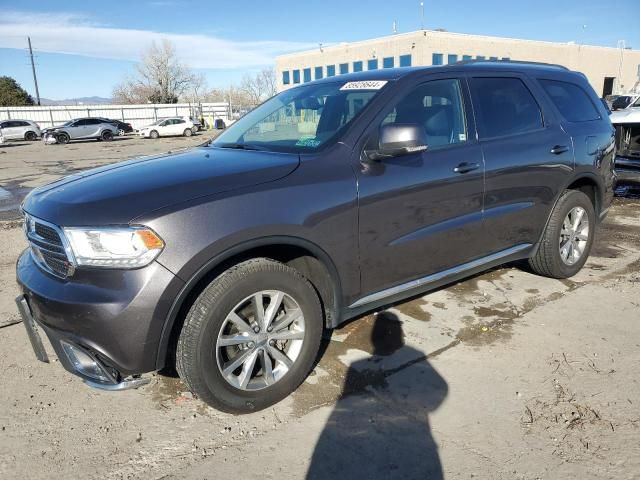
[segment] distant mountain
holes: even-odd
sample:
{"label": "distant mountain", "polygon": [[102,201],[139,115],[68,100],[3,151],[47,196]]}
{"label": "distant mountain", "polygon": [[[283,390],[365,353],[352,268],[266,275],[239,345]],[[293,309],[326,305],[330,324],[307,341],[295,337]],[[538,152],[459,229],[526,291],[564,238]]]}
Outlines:
{"label": "distant mountain", "polygon": [[41,97],[41,105],[71,105],[86,104],[90,105],[97,104],[109,104],[113,101],[111,99],[97,96],[92,96],[90,97],[82,97],[69,99],[59,100],[54,100]]}

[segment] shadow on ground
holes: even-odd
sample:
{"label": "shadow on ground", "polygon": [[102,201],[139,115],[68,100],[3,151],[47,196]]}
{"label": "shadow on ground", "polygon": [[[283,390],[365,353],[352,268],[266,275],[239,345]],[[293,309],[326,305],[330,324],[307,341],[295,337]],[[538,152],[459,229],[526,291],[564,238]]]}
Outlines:
{"label": "shadow on ground", "polygon": [[[346,478],[387,479],[396,478],[422,478],[435,480],[443,478],[442,469],[436,444],[432,436],[428,417],[445,399],[448,389],[447,383],[428,362],[423,353],[405,345],[401,322],[396,315],[390,312],[384,312],[376,316],[371,335],[374,354],[351,364],[345,378],[342,393],[317,443],[307,475],[307,479]],[[403,363],[385,368],[385,357],[392,355],[396,358],[403,358]]]}

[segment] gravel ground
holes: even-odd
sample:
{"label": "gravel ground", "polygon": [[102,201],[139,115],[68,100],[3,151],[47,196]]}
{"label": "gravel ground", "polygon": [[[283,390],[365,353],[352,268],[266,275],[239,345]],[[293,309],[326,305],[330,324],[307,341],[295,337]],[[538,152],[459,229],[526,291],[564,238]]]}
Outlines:
{"label": "gravel ground", "polygon": [[634,478],[640,470],[640,386],[636,375],[640,361],[640,200],[618,199],[599,233],[588,265],[574,278],[563,281],[541,278],[511,266],[493,270],[419,298],[350,322],[325,339],[322,359],[299,391],[271,409],[245,416],[232,416],[218,412],[195,400],[178,379],[155,374],[150,384],[135,391],[113,393],[91,390],[62,369],[50,348],[51,365],[37,363],[12,301],[16,294],[14,263],[25,244],[16,216],[16,205],[28,189],[73,171],[143,154],[151,154],[201,143],[203,136],[193,139],[167,139],[157,142],[128,139],[106,144],[86,143],[46,147],[38,143],[0,147],[0,185],[11,195],[1,199],[4,217],[0,230],[0,351],[0,478],[50,478],[53,471],[61,478],[304,478],[419,478],[557,479]]}

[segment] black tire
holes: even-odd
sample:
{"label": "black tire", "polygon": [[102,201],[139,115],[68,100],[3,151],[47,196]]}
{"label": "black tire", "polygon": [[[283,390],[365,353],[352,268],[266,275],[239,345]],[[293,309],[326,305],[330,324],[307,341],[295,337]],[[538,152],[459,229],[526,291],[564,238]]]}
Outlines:
{"label": "black tire", "polygon": [[[229,413],[243,413],[261,410],[278,402],[294,391],[307,376],[312,367],[319,349],[323,326],[323,316],[319,298],[310,282],[296,270],[281,263],[265,258],[258,258],[243,262],[226,271],[210,283],[194,302],[187,315],[178,340],[176,354],[176,369],[191,391],[210,406]],[[243,390],[231,385],[223,376],[218,365],[216,354],[216,342],[228,314],[244,299],[259,291],[270,289],[279,290],[295,299],[304,315],[305,335],[299,355],[286,374],[276,382],[260,390]]]}
{"label": "black tire", "polygon": [[[534,255],[529,258],[529,266],[536,273],[543,276],[560,279],[571,277],[581,270],[588,258],[593,243],[596,224],[596,217],[593,203],[587,195],[577,190],[567,190],[560,197],[551,215],[538,248]],[[562,227],[565,219],[571,210],[576,207],[582,207],[588,216],[589,228],[587,241],[581,256],[575,263],[569,265],[562,259],[559,246]]]}
{"label": "black tire", "polygon": [[27,141],[33,141],[37,140],[38,137],[36,133],[32,131],[29,131],[25,133],[24,139]]}
{"label": "black tire", "polygon": [[194,132],[193,131],[192,129],[188,128],[184,130],[183,135],[183,136],[188,137],[192,136]]}
{"label": "black tire", "polygon": [[114,137],[113,132],[112,132],[109,130],[104,130],[101,134],[100,139],[104,141],[112,141]]}
{"label": "black tire", "polygon": [[69,143],[70,139],[70,137],[67,133],[63,132],[61,132],[56,135],[57,142],[60,144],[65,144]]}
{"label": "black tire", "polygon": [[149,134],[149,136],[151,139],[155,139],[159,138],[159,134],[156,130],[152,130]]}

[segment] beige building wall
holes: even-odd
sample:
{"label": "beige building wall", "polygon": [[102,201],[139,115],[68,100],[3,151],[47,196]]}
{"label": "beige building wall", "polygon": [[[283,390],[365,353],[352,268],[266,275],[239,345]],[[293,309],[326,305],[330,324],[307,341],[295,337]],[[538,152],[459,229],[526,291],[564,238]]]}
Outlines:
{"label": "beige building wall", "polygon": [[[522,61],[530,61],[559,64],[585,74],[598,95],[602,95],[606,77],[613,78],[613,93],[625,93],[640,89],[638,74],[640,67],[640,50],[561,43],[462,34],[447,32],[426,30],[393,35],[359,42],[347,43],[279,56],[276,60],[278,91],[294,86],[293,71],[299,69],[300,83],[304,83],[303,69],[311,68],[311,80],[316,80],[315,67],[322,67],[322,75],[327,77],[327,66],[334,64],[337,76],[340,63],[349,63],[349,73],[353,72],[353,61],[363,61],[363,70],[367,71],[367,60],[378,59],[378,68],[382,68],[383,57],[394,57],[394,66],[399,66],[399,56],[411,54],[412,66],[432,65],[433,53],[442,54],[444,64],[448,64],[448,55],[457,55],[457,60],[462,60],[464,54],[474,59],[478,56],[504,58]],[[289,72],[289,85],[283,84],[283,72]]]}

